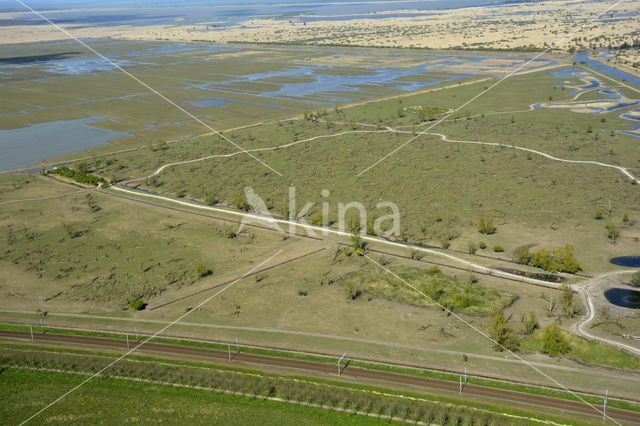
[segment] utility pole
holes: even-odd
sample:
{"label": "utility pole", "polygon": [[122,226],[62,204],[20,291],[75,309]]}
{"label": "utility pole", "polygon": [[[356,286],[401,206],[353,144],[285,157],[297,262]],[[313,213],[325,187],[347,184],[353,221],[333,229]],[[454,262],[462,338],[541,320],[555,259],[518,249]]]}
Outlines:
{"label": "utility pole", "polygon": [[34,342],[34,337],[32,325],[29,325],[31,338],[31,341]]}
{"label": "utility pole", "polygon": [[126,334],[126,340],[127,346],[127,350],[130,350],[130,345],[129,341],[128,334]]}
{"label": "utility pole", "polygon": [[44,329],[43,320],[41,316],[40,321],[41,333],[44,334]]}
{"label": "utility pole", "polygon": [[346,354],[347,353],[343,353],[341,357],[339,359],[337,364],[338,374],[340,377],[342,373],[341,364],[342,360],[345,358]]}
{"label": "utility pole", "polygon": [[233,361],[232,360],[231,353],[231,346],[229,343],[228,348],[228,354],[229,362]]}
{"label": "utility pole", "polygon": [[459,394],[462,395],[463,387],[463,377],[461,376],[459,376]]}
{"label": "utility pole", "polygon": [[607,405],[608,401],[608,389],[605,389],[605,396],[603,406],[603,419],[607,420],[606,419],[607,415],[606,414]]}

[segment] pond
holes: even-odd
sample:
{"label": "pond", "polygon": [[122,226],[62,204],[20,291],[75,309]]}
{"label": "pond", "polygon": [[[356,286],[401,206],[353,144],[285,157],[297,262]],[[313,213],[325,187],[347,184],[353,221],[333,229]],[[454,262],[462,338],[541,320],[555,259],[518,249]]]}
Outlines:
{"label": "pond", "polygon": [[623,288],[612,288],[605,291],[604,295],[609,302],[617,306],[625,308],[634,309],[640,309],[640,291],[631,289]]}
{"label": "pond", "polygon": [[41,123],[22,128],[9,130],[0,130],[0,149],[2,153],[0,157],[0,171],[6,171],[35,165],[41,161],[51,158],[64,156],[105,144],[114,138],[126,136],[128,133],[111,131],[90,126],[94,122],[101,120],[95,117],[90,117],[73,120],[63,120]]}
{"label": "pond", "polygon": [[640,267],[640,256],[620,256],[622,257],[617,257],[610,259],[610,263],[611,263],[618,266],[629,267]]}

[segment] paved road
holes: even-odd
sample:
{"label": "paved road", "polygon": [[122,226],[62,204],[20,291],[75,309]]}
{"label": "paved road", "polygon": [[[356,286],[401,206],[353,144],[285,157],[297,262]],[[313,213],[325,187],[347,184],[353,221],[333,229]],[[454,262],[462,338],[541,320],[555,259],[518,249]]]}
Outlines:
{"label": "paved road", "polygon": [[[464,394],[487,399],[529,406],[529,411],[533,407],[542,407],[597,417],[603,417],[595,408],[576,400],[566,400],[470,384],[464,387]],[[459,392],[459,383],[423,377],[412,376],[389,372],[350,367],[343,371],[343,377],[383,382],[391,384],[416,386],[433,390],[453,392]],[[272,357],[242,353],[237,353],[233,362],[242,362],[265,366],[293,369],[309,372],[331,375],[337,375],[336,366],[309,361]],[[136,351],[168,355],[183,355],[196,356],[228,362],[228,352],[213,349],[183,346],[149,342],[143,345]],[[84,336],[45,334],[37,336],[37,341],[78,346],[87,346],[114,349],[126,350],[126,343],[118,339]],[[640,425],[640,413],[608,407],[607,414],[617,422]],[[30,339],[29,333],[6,331],[0,331],[0,338],[19,339]]]}

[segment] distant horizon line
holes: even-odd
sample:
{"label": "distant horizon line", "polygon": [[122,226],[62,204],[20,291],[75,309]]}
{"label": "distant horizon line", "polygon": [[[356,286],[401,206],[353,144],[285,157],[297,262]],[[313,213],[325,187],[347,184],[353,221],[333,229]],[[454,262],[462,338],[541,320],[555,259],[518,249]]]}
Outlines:
{"label": "distant horizon line", "polygon": [[[272,7],[296,5],[303,6],[357,5],[376,4],[409,3],[429,3],[442,2],[442,0],[332,0],[327,2],[304,0],[228,0],[211,1],[203,0],[138,0],[133,2],[125,0],[105,1],[107,0],[84,1],[80,0],[63,2],[56,0],[34,0],[30,5],[41,10],[58,11],[73,9],[101,9],[105,10],[129,8],[148,7],[189,6],[212,7],[245,6],[265,6]],[[18,3],[12,0],[0,0],[0,12],[19,12],[25,10]],[[542,0],[469,0],[469,3],[484,4],[497,4],[537,2]],[[451,8],[468,7],[468,5],[456,7],[454,4]]]}

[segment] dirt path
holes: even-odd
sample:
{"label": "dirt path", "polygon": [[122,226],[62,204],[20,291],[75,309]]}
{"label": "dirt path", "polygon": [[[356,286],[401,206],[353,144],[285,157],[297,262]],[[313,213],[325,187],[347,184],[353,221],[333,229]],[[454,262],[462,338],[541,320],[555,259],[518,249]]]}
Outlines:
{"label": "dirt path", "polygon": [[633,346],[614,340],[592,334],[589,330],[589,326],[596,317],[596,303],[595,299],[591,293],[594,286],[600,291],[603,286],[608,287],[607,280],[625,273],[632,273],[635,271],[616,271],[599,275],[589,280],[583,285],[576,285],[572,287],[583,295],[588,312],[587,316],[577,323],[574,327],[578,334],[590,340],[598,341],[621,349],[634,354],[640,356],[640,347]]}

